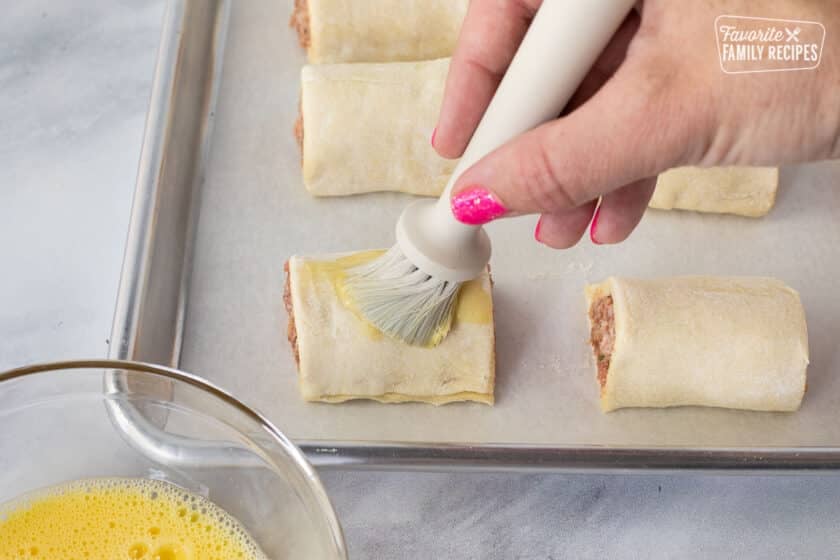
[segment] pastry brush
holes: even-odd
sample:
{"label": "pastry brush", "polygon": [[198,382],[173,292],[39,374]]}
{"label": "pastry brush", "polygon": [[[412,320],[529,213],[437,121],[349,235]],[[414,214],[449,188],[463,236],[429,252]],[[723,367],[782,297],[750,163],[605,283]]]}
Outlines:
{"label": "pastry brush", "polygon": [[491,251],[490,239],[482,227],[463,224],[455,219],[450,208],[450,193],[459,175],[481,158],[516,136],[558,116],[634,4],[635,0],[544,0],[439,200],[417,202],[408,206],[399,218],[396,229],[396,245],[375,260],[348,270],[346,288],[362,316],[386,335],[413,345],[434,346],[448,334],[460,285],[481,275],[489,262]]}

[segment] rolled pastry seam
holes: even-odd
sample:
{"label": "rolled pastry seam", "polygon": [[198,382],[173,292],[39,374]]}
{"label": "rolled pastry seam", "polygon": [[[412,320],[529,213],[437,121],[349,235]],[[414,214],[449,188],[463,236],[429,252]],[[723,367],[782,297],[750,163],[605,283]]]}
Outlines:
{"label": "rolled pastry seam", "polygon": [[691,405],[767,411],[793,411],[799,408],[805,391],[808,348],[805,314],[797,292],[775,279],[756,277],[707,277],[697,276],[651,279],[610,278],[603,282],[586,288],[593,351],[597,365],[602,409],[606,412],[626,407],[665,407]]}
{"label": "rolled pastry seam", "polygon": [[308,191],[315,196],[338,196],[380,191],[392,191],[438,197],[454,169],[456,161],[440,158],[430,144],[430,137],[437,120],[449,59],[420,62],[377,64],[350,64],[305,66],[302,71],[301,117],[296,129],[297,137],[302,140],[303,180]]}
{"label": "rolled pastry seam", "polygon": [[778,167],[715,167],[711,168],[683,167],[666,171],[658,177],[655,191],[649,205],[651,208],[668,210],[677,209],[713,213],[733,214],[750,217],[760,217],[766,215],[773,207],[778,187]]}
{"label": "rolled pastry seam", "polygon": [[495,351],[492,298],[489,271],[464,285],[459,296],[452,328],[446,338],[434,348],[411,346],[385,336],[361,318],[345,301],[342,284],[346,268],[375,258],[381,251],[316,257],[292,256],[287,263],[285,302],[289,317],[288,336],[298,364],[300,392],[304,400],[337,403],[355,399],[368,399],[386,403],[417,401],[438,405],[459,401],[474,401],[492,405],[494,401]]}
{"label": "rolled pastry seam", "polygon": [[427,60],[451,56],[470,0],[296,0],[290,24],[297,32],[301,46],[307,49],[309,62],[315,64],[350,62],[382,62]]}

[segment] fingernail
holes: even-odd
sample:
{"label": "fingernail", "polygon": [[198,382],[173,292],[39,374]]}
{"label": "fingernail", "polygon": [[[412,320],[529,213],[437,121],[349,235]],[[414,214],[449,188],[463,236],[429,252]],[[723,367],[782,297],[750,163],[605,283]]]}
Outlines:
{"label": "fingernail", "polygon": [[601,244],[596,238],[596,234],[597,224],[599,216],[600,210],[600,204],[596,209],[592,221],[590,228],[590,238],[593,243],[597,245]]}
{"label": "fingernail", "polygon": [[542,243],[542,241],[540,237],[540,232],[542,224],[542,217],[540,217],[536,225],[534,233],[534,237],[537,242]]}
{"label": "fingernail", "polygon": [[433,148],[434,146],[437,129],[436,127],[435,127],[431,136],[430,142],[432,146]]}
{"label": "fingernail", "polygon": [[481,187],[471,187],[455,195],[451,200],[451,209],[457,220],[468,225],[482,225],[502,216],[506,213],[506,209],[493,194]]}

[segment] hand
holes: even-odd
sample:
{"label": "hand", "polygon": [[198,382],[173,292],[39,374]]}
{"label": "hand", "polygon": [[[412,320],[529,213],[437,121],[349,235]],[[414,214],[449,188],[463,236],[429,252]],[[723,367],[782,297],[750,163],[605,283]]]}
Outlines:
{"label": "hand", "polygon": [[[656,175],[669,168],[686,165],[771,165],[840,157],[840,3],[817,0],[715,0],[676,3],[668,0],[644,0],[626,19],[579,88],[562,117],[519,136],[479,161],[460,177],[453,190],[452,208],[459,220],[479,224],[498,217],[541,213],[535,234],[539,241],[554,248],[567,248],[578,242],[591,221],[590,236],[595,243],[615,243],[624,240],[639,223],[654,189]],[[451,158],[460,157],[542,0],[472,0],[452,61],[433,145],[440,155]],[[819,21],[827,28],[821,63],[816,70],[728,75],[721,71],[713,20],[724,13]],[[475,208],[477,198],[483,213],[464,213],[463,208]]]}

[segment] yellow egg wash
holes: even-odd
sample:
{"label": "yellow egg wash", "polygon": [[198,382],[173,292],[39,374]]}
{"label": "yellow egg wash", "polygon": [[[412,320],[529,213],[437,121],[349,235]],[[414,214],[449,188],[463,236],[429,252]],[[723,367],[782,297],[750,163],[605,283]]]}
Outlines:
{"label": "yellow egg wash", "polygon": [[372,250],[363,252],[354,253],[331,261],[306,260],[303,267],[308,276],[308,280],[313,283],[317,277],[324,277],[332,286],[340,302],[357,317],[362,324],[366,335],[373,340],[381,339],[384,335],[381,331],[363,318],[356,305],[346,288],[345,283],[347,270],[366,263],[382,255],[384,250]]}
{"label": "yellow egg wash", "polygon": [[[382,338],[383,333],[373,325],[363,318],[345,285],[348,269],[367,263],[384,254],[385,250],[369,250],[350,254],[331,261],[305,260],[304,265],[309,282],[314,282],[317,277],[323,277],[331,284],[340,302],[355,315],[364,326],[364,332],[370,338],[376,340]],[[463,284],[459,292],[453,319],[440,326],[433,336],[429,347],[436,346],[445,338],[453,324],[460,322],[486,324],[492,322],[492,307],[490,294],[484,289],[480,280],[473,280]]]}
{"label": "yellow egg wash", "polygon": [[463,284],[460,290],[455,311],[455,323],[464,322],[464,323],[487,324],[491,322],[493,313],[490,294],[484,289],[480,280],[473,280]]}
{"label": "yellow egg wash", "polygon": [[236,520],[206,499],[164,482],[141,479],[98,479],[78,481],[36,492],[0,506],[0,560],[250,560],[267,560],[259,548]]}

